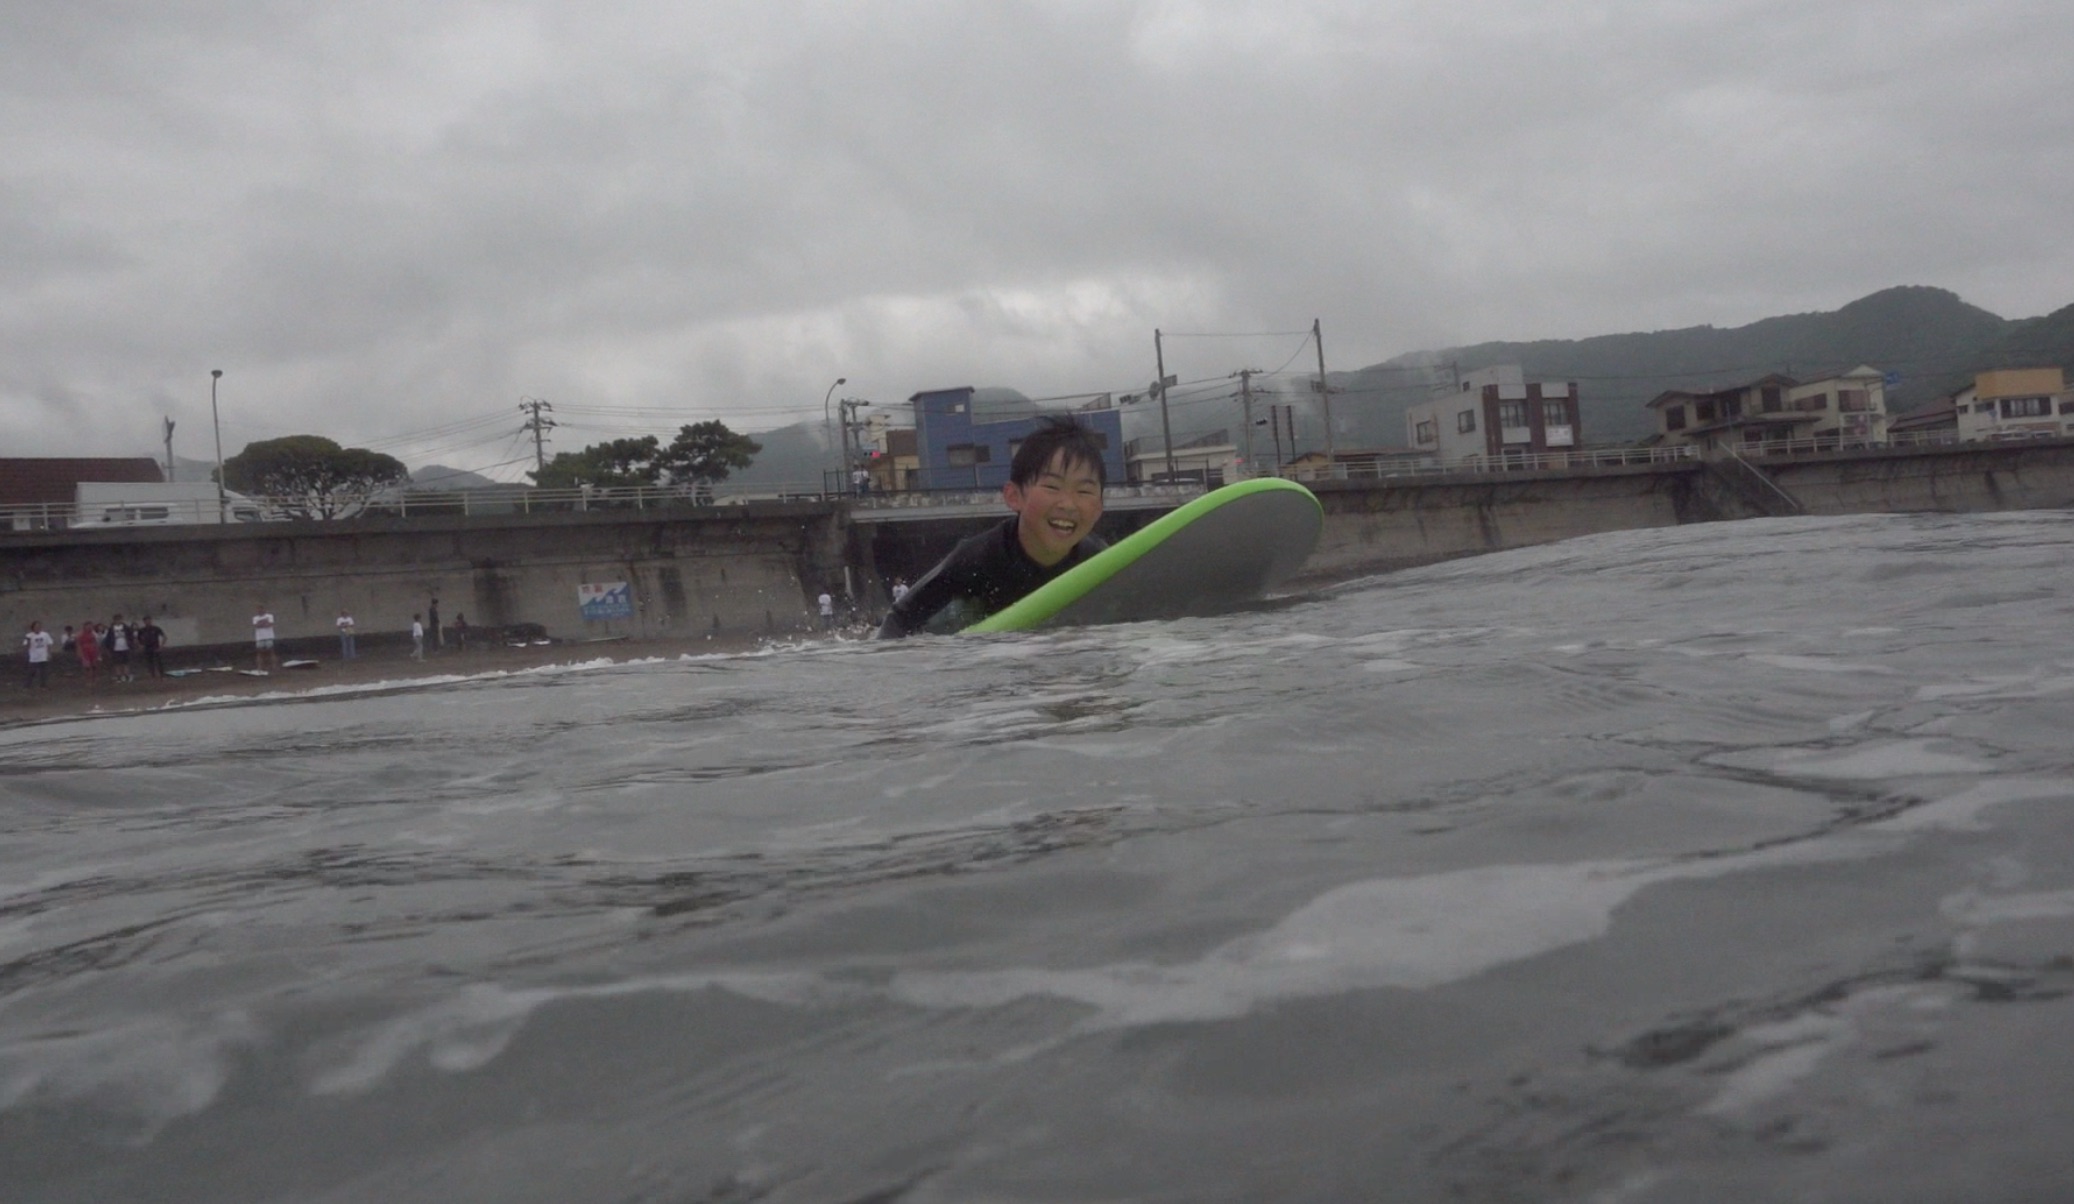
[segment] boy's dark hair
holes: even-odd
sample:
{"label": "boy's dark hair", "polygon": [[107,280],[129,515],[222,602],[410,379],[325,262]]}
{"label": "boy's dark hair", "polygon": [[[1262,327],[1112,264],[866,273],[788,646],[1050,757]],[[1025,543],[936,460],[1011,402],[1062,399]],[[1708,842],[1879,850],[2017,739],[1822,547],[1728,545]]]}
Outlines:
{"label": "boy's dark hair", "polygon": [[1059,453],[1065,453],[1064,468],[1086,464],[1101,484],[1106,485],[1106,468],[1103,457],[1103,445],[1100,434],[1068,415],[1051,415],[1040,419],[1035,430],[1022,440],[1011,462],[1010,481],[1019,487],[1027,487],[1047,468]]}

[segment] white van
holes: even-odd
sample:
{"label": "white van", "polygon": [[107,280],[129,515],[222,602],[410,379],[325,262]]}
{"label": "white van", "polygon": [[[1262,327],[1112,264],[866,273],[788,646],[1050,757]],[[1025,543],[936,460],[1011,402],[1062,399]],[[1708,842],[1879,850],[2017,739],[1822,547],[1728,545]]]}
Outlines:
{"label": "white van", "polygon": [[208,482],[147,483],[79,482],[76,487],[74,528],[159,526],[264,521],[260,504],[236,492],[224,491],[220,497],[216,485]]}

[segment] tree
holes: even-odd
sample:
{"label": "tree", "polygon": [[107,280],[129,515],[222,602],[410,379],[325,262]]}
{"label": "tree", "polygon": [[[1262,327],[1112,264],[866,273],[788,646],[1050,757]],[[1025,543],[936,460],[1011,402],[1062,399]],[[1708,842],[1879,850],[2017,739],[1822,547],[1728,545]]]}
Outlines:
{"label": "tree", "polygon": [[673,483],[709,484],[726,479],[731,470],[749,467],[763,446],[749,437],[735,433],[718,419],[704,422],[684,426],[660,458]]}
{"label": "tree", "polygon": [[589,446],[578,452],[559,453],[542,468],[528,471],[537,487],[564,489],[586,486],[603,487],[655,486],[662,482],[663,466],[659,463],[660,443],[656,435],[626,438]]}
{"label": "tree", "polygon": [[407,468],[395,458],[363,448],[343,448],[329,437],[298,435],[248,444],[240,453],[224,462],[222,484],[229,489],[266,498],[271,506],[292,518],[328,520],[357,513],[377,491],[409,480]]}

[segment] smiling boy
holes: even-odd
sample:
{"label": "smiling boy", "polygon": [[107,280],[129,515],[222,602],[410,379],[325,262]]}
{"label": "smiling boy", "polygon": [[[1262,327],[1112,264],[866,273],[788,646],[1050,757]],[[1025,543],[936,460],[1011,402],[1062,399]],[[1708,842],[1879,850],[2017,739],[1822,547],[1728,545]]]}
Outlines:
{"label": "smiling boy", "polygon": [[1016,514],[995,528],[965,540],[898,599],[879,630],[880,638],[898,638],[922,629],[932,617],[954,603],[964,603],[970,622],[1005,608],[1108,545],[1090,533],[1102,514],[1105,477],[1102,449],[1095,432],[1068,418],[1046,418],[1016,451],[1002,498]]}

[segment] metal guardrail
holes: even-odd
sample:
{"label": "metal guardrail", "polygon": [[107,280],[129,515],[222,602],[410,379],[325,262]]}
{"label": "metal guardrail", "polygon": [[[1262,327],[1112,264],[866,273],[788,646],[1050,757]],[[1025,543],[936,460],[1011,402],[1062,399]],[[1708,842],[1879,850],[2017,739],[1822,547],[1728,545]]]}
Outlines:
{"label": "metal guardrail", "polygon": [[1736,445],[1732,452],[1746,458],[1772,458],[1836,453],[1840,451],[1875,451],[1887,449],[1955,445],[1961,442],[1954,431],[1919,431],[1894,434],[1882,442],[1875,443],[1858,440],[1840,440],[1834,436],[1765,441]]}
{"label": "metal guardrail", "polygon": [[1514,472],[1638,466],[1679,462],[1698,458],[1698,450],[1690,444],[1658,447],[1606,448],[1497,457],[1475,456],[1448,461],[1363,460],[1338,462],[1330,466],[1289,471],[1281,474],[1298,481],[1357,480],[1395,477],[1476,474],[1488,475]]}
{"label": "metal guardrail", "polygon": [[[342,518],[367,516],[494,515],[739,506],[757,502],[846,502],[855,508],[877,511],[945,510],[999,505],[999,490],[909,491],[851,493],[815,483],[748,484],[724,482],[713,485],[556,489],[539,489],[516,485],[451,491],[415,490],[378,497],[336,516]],[[1325,467],[1286,470],[1278,474],[1300,482],[1349,481],[1658,465],[1700,459],[1703,453],[1693,444],[1651,447],[1603,448],[1500,457],[1475,456],[1450,461],[1352,460]],[[77,505],[68,502],[0,507],[0,531],[107,530],[218,524],[218,504],[213,501],[152,502],[97,504],[96,510],[152,511],[151,515],[79,521]],[[1955,431],[1901,433],[1878,445],[1841,444],[1835,439],[1778,440],[1738,446],[1734,452],[1748,459],[1831,453],[1844,450],[1953,445],[1959,442]],[[1183,502],[1203,492],[1202,484],[1123,484],[1105,490],[1105,502],[1120,508]],[[295,520],[300,500],[258,497],[239,501],[241,512],[256,505],[259,518],[232,518],[238,526]]]}
{"label": "metal guardrail", "polygon": [[[379,497],[343,508],[337,518],[643,511],[738,506],[762,502],[844,502],[857,509],[942,510],[1001,506],[1000,490],[869,492],[825,491],[817,484],[722,485],[552,489],[517,486],[448,491],[412,491]],[[95,503],[93,516],[84,522],[72,502],[0,508],[0,531],[107,530],[220,525],[221,516],[216,501],[175,501]],[[1104,491],[1106,502],[1120,507],[1185,501],[1203,492],[1201,485],[1179,484],[1113,486]],[[307,505],[299,499],[248,497],[238,503],[246,517],[232,517],[232,525],[297,521]]]}
{"label": "metal guardrail", "polygon": [[[867,492],[847,498],[855,508],[877,510],[921,508],[980,507],[1001,508],[1002,492],[996,488],[983,490]],[[1105,506],[1128,505],[1133,502],[1178,503],[1193,499],[1206,491],[1202,485],[1191,483],[1167,484],[1108,485],[1103,491]]]}

